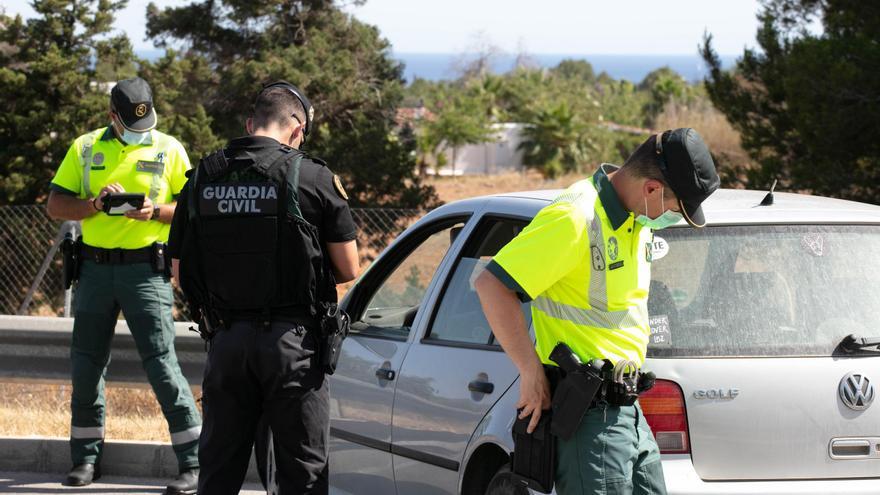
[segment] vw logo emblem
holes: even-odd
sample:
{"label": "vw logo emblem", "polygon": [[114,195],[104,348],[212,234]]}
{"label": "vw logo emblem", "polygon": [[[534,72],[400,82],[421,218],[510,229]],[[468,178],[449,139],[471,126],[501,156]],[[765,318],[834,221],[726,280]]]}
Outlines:
{"label": "vw logo emblem", "polygon": [[839,387],[839,395],[842,402],[851,409],[858,411],[867,409],[873,401],[875,396],[875,391],[873,383],[864,375],[852,373],[847,373],[840,382]]}

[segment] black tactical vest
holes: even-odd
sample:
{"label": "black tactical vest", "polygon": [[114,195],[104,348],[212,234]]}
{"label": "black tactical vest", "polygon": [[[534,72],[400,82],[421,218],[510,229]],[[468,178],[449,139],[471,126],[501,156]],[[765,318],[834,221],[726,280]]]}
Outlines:
{"label": "black tactical vest", "polygon": [[191,303],[202,308],[230,313],[263,314],[316,314],[319,303],[335,301],[335,279],[323,257],[317,228],[303,219],[298,200],[299,168],[305,155],[298,150],[283,147],[260,162],[247,165],[230,164],[221,150],[202,159],[192,178],[188,208],[190,229],[186,236],[181,257],[181,286]]}

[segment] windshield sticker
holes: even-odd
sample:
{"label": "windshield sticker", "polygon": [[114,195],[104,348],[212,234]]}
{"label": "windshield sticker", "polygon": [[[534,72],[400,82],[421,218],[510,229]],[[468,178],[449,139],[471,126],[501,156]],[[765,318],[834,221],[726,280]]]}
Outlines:
{"label": "windshield sticker", "polygon": [[671,345],[671,330],[668,315],[649,316],[650,338],[649,344],[655,346],[666,346]]}
{"label": "windshield sticker", "polygon": [[667,242],[662,238],[658,236],[654,236],[652,247],[652,261],[656,261],[666,256],[669,252],[669,246]]}
{"label": "windshield sticker", "polygon": [[815,233],[807,234],[802,238],[802,246],[812,255],[818,257],[823,257],[826,251],[824,243],[824,239],[821,234]]}

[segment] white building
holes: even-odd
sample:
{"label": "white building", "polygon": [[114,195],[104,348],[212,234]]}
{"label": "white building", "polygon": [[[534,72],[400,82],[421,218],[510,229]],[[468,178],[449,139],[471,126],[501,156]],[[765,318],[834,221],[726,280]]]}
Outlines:
{"label": "white building", "polygon": [[496,129],[495,140],[480,144],[463,146],[456,151],[456,163],[452,166],[453,153],[451,149],[445,149],[446,165],[438,170],[431,168],[426,169],[429,174],[450,175],[490,175],[511,172],[523,171],[522,157],[523,153],[517,149],[522,139],[522,130],[525,124],[517,123],[500,123],[492,125]]}

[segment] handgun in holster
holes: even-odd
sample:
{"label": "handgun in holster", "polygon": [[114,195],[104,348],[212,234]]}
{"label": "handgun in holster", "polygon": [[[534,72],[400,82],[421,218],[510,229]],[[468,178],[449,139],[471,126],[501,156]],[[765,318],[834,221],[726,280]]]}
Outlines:
{"label": "handgun in holster", "polygon": [[552,400],[553,421],[550,429],[553,434],[564,440],[570,439],[578,429],[583,417],[602,387],[601,364],[595,363],[584,364],[572,350],[565,343],[558,343],[549,356],[564,372],[564,376],[559,383],[553,395]]}
{"label": "handgun in holster", "polygon": [[322,344],[320,354],[320,363],[323,370],[326,374],[331,375],[335,372],[344,339],[347,337],[350,327],[350,321],[349,316],[334,303],[325,304],[320,323],[321,328]]}
{"label": "handgun in holster", "polygon": [[63,263],[63,285],[65,290],[69,289],[75,281],[79,278],[81,259],[81,252],[82,240],[81,236],[74,237],[73,233],[68,231],[65,235],[60,245]]}
{"label": "handgun in holster", "polygon": [[190,313],[193,317],[199,317],[195,327],[190,326],[188,330],[198,333],[201,338],[205,341],[205,349],[207,350],[211,340],[223,323],[223,322],[217,313],[202,306],[189,305]]}

